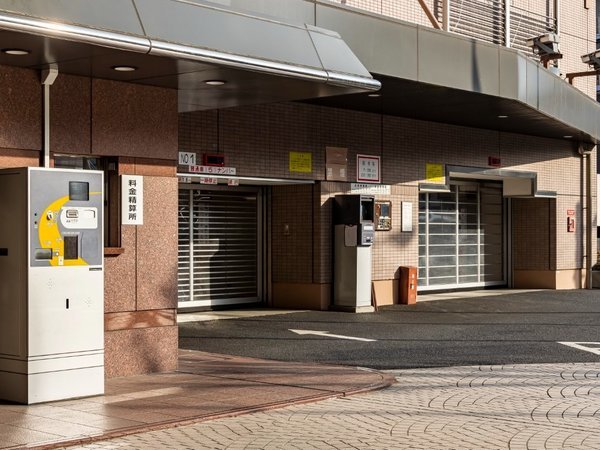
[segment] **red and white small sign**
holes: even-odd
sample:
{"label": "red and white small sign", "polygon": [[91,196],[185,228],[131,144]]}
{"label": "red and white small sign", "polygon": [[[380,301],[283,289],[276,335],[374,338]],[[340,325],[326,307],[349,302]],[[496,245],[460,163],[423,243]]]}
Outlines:
{"label": "red and white small sign", "polygon": [[567,209],[567,216],[575,216],[576,212],[575,209]]}
{"label": "red and white small sign", "polygon": [[198,177],[200,184],[207,184],[214,185],[218,184],[218,179],[213,177]]}
{"label": "red and white small sign", "polygon": [[357,154],[357,181],[363,183],[381,183],[380,168],[380,156],[364,155]]}

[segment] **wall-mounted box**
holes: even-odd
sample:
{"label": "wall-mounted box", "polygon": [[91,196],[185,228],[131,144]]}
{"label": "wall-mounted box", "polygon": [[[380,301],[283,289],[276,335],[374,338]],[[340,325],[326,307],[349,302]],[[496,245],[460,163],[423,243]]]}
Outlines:
{"label": "wall-mounted box", "polygon": [[375,231],[390,231],[392,228],[392,205],[391,201],[375,201]]}

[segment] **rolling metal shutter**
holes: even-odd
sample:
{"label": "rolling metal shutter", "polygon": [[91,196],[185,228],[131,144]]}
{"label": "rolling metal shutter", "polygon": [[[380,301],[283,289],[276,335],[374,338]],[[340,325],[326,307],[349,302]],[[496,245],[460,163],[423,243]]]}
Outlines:
{"label": "rolling metal shutter", "polygon": [[258,247],[258,191],[226,191],[181,187],[179,191],[179,235],[178,300],[180,308],[189,308],[248,303],[259,301],[258,269],[260,265]]}

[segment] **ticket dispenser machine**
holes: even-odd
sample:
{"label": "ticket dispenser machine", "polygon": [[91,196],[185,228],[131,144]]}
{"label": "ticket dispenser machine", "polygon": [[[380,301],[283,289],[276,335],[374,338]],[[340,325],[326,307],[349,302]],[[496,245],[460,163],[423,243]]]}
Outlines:
{"label": "ticket dispenser machine", "polygon": [[354,312],[370,312],[374,310],[371,304],[371,276],[372,260],[371,251],[374,240],[374,197],[367,195],[337,195],[335,198],[333,219],[335,228],[334,247],[334,308]]}
{"label": "ticket dispenser machine", "polygon": [[0,398],[27,404],[104,394],[103,274],[103,172],[34,168],[0,170]]}

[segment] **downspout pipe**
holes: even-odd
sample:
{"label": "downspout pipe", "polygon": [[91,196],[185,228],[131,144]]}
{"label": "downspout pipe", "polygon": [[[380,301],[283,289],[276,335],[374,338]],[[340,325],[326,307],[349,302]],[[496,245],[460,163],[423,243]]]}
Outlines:
{"label": "downspout pipe", "polygon": [[593,200],[592,195],[595,170],[594,172],[592,165],[593,145],[589,144],[580,143],[578,151],[580,155],[585,162],[585,197],[585,244],[585,289],[592,289],[593,285],[592,280],[592,271],[594,256],[592,253],[593,247],[593,239],[595,228],[593,231]]}
{"label": "downspout pipe", "polygon": [[[561,24],[561,0],[554,0],[554,4],[555,26],[556,26],[555,31],[556,35],[560,38],[560,34],[561,30],[560,26]],[[558,60],[555,60],[556,66],[560,68],[560,59],[556,59]]]}
{"label": "downspout pipe", "polygon": [[593,176],[595,172],[592,166],[592,153],[591,151],[587,153],[586,161],[587,179],[586,213],[586,244],[588,256],[586,262],[586,289],[593,289],[592,268],[594,264],[595,255],[593,255],[593,236],[597,233],[593,233],[593,213],[593,206],[592,197],[594,177]]}
{"label": "downspout pipe", "polygon": [[43,117],[44,127],[43,136],[44,140],[43,145],[43,162],[42,166],[45,168],[50,168],[50,88],[58,76],[58,69],[54,67],[42,70],[41,77],[41,82],[43,86]]}

